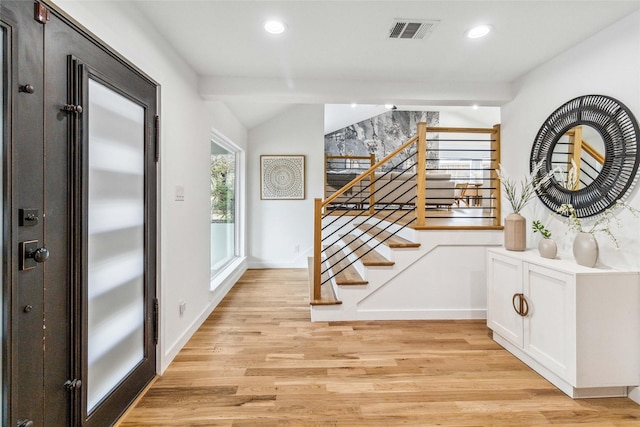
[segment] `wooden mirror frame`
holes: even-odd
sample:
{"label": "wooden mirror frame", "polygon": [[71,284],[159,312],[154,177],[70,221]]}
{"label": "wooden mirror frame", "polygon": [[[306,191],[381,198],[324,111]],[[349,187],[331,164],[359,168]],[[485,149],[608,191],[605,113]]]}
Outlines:
{"label": "wooden mirror frame", "polygon": [[566,189],[554,176],[540,187],[536,192],[542,203],[555,213],[562,204],[571,204],[580,218],[597,215],[613,205],[618,200],[622,199],[634,185],[640,159],[638,152],[638,136],[640,132],[637,121],[631,112],[625,105],[613,98],[601,95],[586,95],[572,99],[553,112],[542,125],[533,143],[530,159],[531,173],[539,162],[543,163],[537,174],[536,180],[541,178],[553,169],[551,158],[555,145],[564,134],[575,126],[586,125],[595,128],[603,138],[605,149],[604,163],[600,174],[586,187],[575,190]]}

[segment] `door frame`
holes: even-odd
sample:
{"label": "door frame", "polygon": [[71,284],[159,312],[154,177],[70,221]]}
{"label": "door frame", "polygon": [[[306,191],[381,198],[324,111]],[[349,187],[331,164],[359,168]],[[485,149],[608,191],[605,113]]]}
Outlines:
{"label": "door frame", "polygon": [[13,316],[13,274],[12,267],[14,263],[14,235],[13,231],[14,225],[12,195],[12,169],[13,159],[12,155],[13,141],[13,96],[10,88],[17,84],[17,71],[15,63],[12,59],[17,50],[17,46],[12,29],[18,25],[11,17],[3,15],[2,19],[9,25],[5,25],[0,20],[0,30],[4,30],[4,42],[0,49],[4,49],[3,54],[4,70],[0,69],[0,73],[4,71],[3,82],[3,100],[0,110],[1,119],[6,120],[3,124],[2,131],[2,144],[0,148],[3,157],[2,174],[2,213],[3,217],[2,250],[2,287],[0,291],[2,296],[2,347],[0,348],[2,361],[2,380],[0,387],[2,387],[0,421],[3,425],[7,425],[12,404],[10,392],[13,384],[12,374],[13,370],[13,354],[12,350],[13,334],[12,320]]}

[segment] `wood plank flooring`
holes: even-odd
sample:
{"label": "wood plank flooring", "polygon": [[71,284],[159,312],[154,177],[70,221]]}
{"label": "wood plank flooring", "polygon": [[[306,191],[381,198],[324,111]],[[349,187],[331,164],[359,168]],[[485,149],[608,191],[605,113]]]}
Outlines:
{"label": "wood plank flooring", "polygon": [[410,224],[409,227],[417,229],[426,229],[459,228],[463,229],[480,227],[490,229],[495,229],[493,218],[482,218],[484,214],[482,208],[474,208],[432,209],[427,209],[424,227],[419,227],[415,225],[415,214],[407,214],[407,210],[399,210],[392,213],[382,210],[377,212],[374,216],[379,219],[384,219],[402,225],[406,225]]}
{"label": "wood plank flooring", "polygon": [[640,407],[627,398],[572,400],[491,340],[484,321],[381,321],[310,323],[309,318],[307,269],[294,270],[250,270],[242,278],[180,353],[167,370],[120,422],[121,426],[418,426],[557,425],[640,426]]}

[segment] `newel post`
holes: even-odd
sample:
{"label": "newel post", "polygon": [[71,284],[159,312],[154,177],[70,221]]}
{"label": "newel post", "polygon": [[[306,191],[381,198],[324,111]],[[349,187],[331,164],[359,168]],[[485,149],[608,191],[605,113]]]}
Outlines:
{"label": "newel post", "polygon": [[419,122],[417,125],[418,140],[417,145],[417,169],[416,182],[417,186],[416,191],[416,226],[425,226],[426,208],[426,159],[427,155],[426,136],[426,122]]}
{"label": "newel post", "polygon": [[313,282],[311,285],[311,293],[310,297],[312,303],[321,299],[321,269],[322,261],[321,259],[322,255],[321,251],[322,239],[322,199],[318,198],[314,198],[314,223],[313,262]]}
{"label": "newel post", "polygon": [[[375,213],[375,170],[372,169],[369,178],[369,190],[370,194],[369,207],[369,215],[373,216]],[[375,154],[371,153],[370,156],[370,168],[375,164]]]}

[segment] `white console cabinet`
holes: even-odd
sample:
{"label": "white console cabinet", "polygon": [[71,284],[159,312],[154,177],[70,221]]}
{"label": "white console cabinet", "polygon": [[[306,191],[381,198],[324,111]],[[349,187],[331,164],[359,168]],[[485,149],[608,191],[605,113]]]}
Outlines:
{"label": "white console cabinet", "polygon": [[539,256],[537,249],[521,252],[508,251],[502,248],[492,248],[487,251],[487,324],[493,331],[494,340],[516,356],[572,398],[626,396],[628,386],[640,385],[640,276],[638,272],[621,271],[604,268],[589,268],[578,265],[571,259],[546,259]]}

